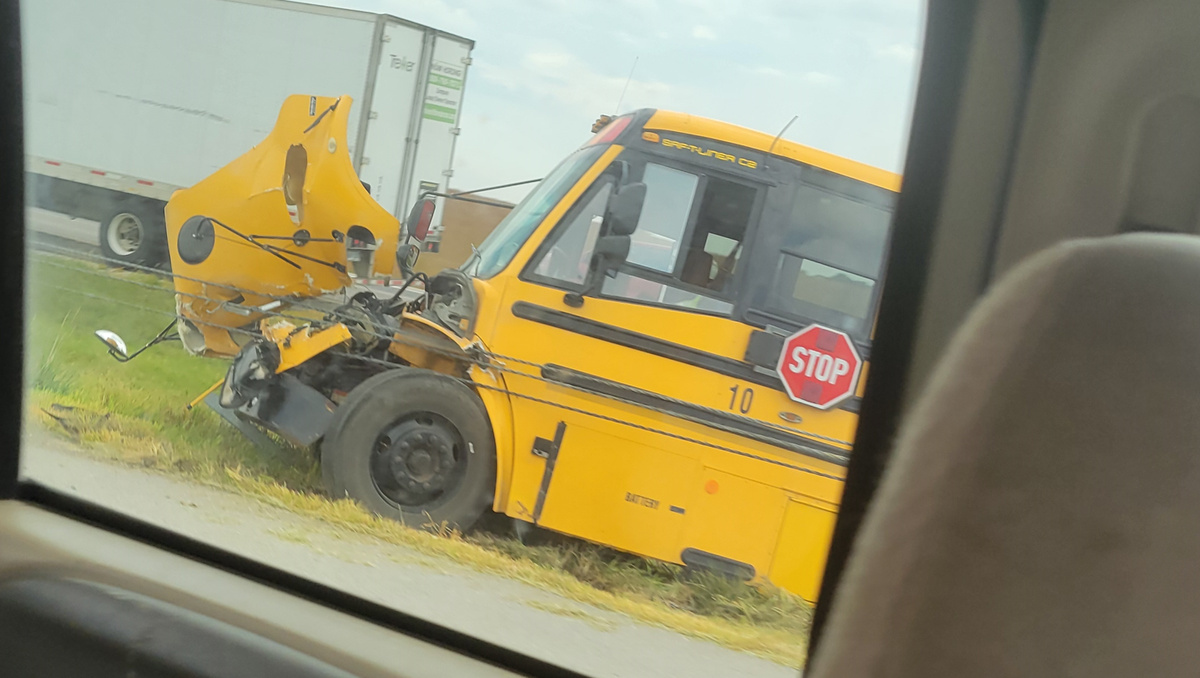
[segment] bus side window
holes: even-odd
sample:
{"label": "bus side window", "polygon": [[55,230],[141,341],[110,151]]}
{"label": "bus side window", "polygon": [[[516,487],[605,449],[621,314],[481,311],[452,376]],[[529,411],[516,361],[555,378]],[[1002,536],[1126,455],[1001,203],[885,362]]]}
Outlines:
{"label": "bus side window", "polygon": [[864,341],[869,339],[887,242],[894,193],[812,168],[805,168],[790,187],[775,189],[767,197],[768,209],[778,216],[762,223],[754,247],[752,266],[762,273],[746,293],[752,322],[803,325],[815,322],[840,329]]}
{"label": "bus side window", "polygon": [[700,177],[691,173],[648,162],[645,168],[642,181],[647,185],[647,193],[637,227],[631,237],[631,247],[627,261],[632,264],[670,275],[675,270],[682,240],[686,231]]}
{"label": "bus side window", "polygon": [[[631,252],[623,271],[605,282],[602,291],[604,295],[723,314],[732,312],[732,304],[721,297],[732,297],[732,281],[747,233],[757,194],[757,188],[712,176],[702,177],[683,171],[648,162],[643,177],[647,190],[646,204],[632,237]],[[696,207],[698,189],[702,192]]]}

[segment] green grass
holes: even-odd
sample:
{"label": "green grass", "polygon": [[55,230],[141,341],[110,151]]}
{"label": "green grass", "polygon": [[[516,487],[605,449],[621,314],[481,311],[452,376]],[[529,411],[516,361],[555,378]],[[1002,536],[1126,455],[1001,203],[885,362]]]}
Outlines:
{"label": "green grass", "polygon": [[[282,447],[264,454],[204,405],[189,411],[185,406],[224,375],[227,362],[188,356],[178,341],[156,346],[127,365],[109,358],[93,330],[110,329],[123,336],[132,351],[156,335],[174,316],[174,296],[166,282],[153,275],[117,270],[39,253],[31,257],[26,370],[32,413],[42,422],[53,424],[78,440],[91,443],[121,443],[108,446],[124,460],[159,469],[181,471],[213,481],[222,481],[224,468],[234,467],[271,477],[297,490],[319,490],[320,472],[309,452]],[[64,290],[79,290],[91,296],[76,295]],[[150,290],[129,281],[156,286]]]}
{"label": "green grass", "polygon": [[[328,524],[335,532],[365,535],[471,569],[509,577],[609,611],[794,666],[802,665],[811,610],[802,600],[785,592],[756,588],[711,575],[689,573],[674,565],[634,557],[581,541],[543,534],[536,544],[521,543],[501,529],[471,533],[434,535],[372,516],[350,501],[331,501],[321,493],[319,468],[311,451],[280,446],[270,451],[259,450],[204,405],[188,411],[186,405],[225,374],[227,362],[188,356],[177,342],[158,346],[126,365],[106,357],[104,347],[92,334],[95,329],[111,329],[123,336],[133,350],[155,335],[173,317],[174,299],[166,282],[151,275],[122,271],[50,255],[31,256],[27,369],[30,421],[81,442],[99,456],[215,484]],[[608,623],[570,606],[546,603],[547,611],[608,628]],[[281,527],[280,538],[303,543],[306,536]],[[70,293],[77,289],[93,297]]]}

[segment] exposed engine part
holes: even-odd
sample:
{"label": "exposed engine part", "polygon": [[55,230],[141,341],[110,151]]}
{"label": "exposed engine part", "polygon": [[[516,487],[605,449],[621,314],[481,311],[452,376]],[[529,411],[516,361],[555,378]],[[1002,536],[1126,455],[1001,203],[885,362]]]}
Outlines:
{"label": "exposed engine part", "polygon": [[372,292],[359,292],[347,303],[337,308],[326,317],[327,321],[344,323],[349,330],[352,338],[351,351],[357,353],[366,353],[375,350],[386,337],[394,335],[400,326],[397,319],[387,314],[385,310],[385,302],[379,299]]}
{"label": "exposed engine part", "polygon": [[[425,307],[428,300],[428,292],[429,278],[425,273],[417,272],[409,276],[392,297],[384,303],[384,312],[389,315],[398,317],[402,312]],[[427,290],[423,297],[412,302],[404,302],[403,297],[404,292],[416,281],[421,281]]]}
{"label": "exposed engine part", "polygon": [[426,287],[432,297],[429,309],[437,321],[460,337],[467,338],[473,335],[476,316],[477,302],[475,291],[470,277],[465,273],[456,269],[447,269],[430,279]]}
{"label": "exposed engine part", "polygon": [[224,407],[233,409],[244,405],[265,389],[273,378],[280,364],[280,350],[274,343],[262,340],[256,340],[245,345],[234,359],[226,375],[219,402]]}
{"label": "exposed engine part", "polygon": [[352,354],[340,351],[327,351],[291,370],[302,382],[315,388],[331,400],[337,402],[356,386],[372,376],[386,369],[385,363],[390,362],[385,347],[380,347],[365,356],[373,361],[365,361],[358,359],[361,354]]}

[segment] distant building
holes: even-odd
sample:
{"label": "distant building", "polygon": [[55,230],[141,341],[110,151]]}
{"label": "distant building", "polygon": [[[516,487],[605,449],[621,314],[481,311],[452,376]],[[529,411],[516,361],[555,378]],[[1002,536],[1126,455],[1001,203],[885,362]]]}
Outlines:
{"label": "distant building", "polygon": [[445,210],[442,220],[442,229],[439,240],[427,243],[438,251],[423,251],[416,269],[429,275],[448,268],[460,266],[470,256],[472,245],[478,246],[510,211],[514,204],[479,195],[480,199],[497,205],[487,205],[459,200],[444,200]]}

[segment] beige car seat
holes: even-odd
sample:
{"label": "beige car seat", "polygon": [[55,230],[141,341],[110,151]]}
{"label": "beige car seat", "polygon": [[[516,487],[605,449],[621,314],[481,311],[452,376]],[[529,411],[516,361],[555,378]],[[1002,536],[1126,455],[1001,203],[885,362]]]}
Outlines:
{"label": "beige car seat", "polygon": [[1200,238],[1184,235],[1133,234],[1057,244],[1016,267],[986,295],[962,326],[901,429],[893,457],[856,543],[810,673],[814,678],[1151,677],[1200,675]]}

